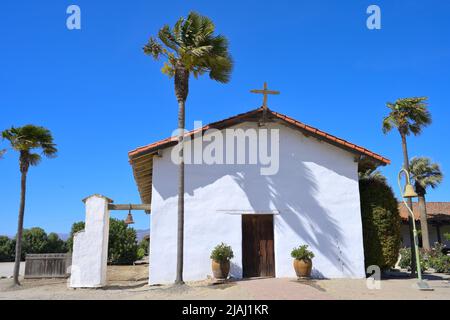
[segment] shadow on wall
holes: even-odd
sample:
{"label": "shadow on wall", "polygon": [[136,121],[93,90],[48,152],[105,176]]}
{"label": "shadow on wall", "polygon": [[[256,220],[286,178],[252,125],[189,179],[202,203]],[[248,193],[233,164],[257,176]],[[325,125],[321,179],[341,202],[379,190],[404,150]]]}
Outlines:
{"label": "shadow on wall", "polygon": [[[277,227],[283,227],[287,226],[317,253],[327,260],[343,273],[351,270],[348,266],[348,257],[341,251],[340,246],[343,240],[342,232],[336,220],[329,211],[322,206],[317,198],[320,192],[316,178],[322,171],[329,170],[346,179],[354,179],[354,173],[348,167],[348,159],[344,156],[329,157],[334,153],[346,153],[344,151],[325,143],[319,143],[311,138],[305,138],[302,134],[289,129],[280,130],[280,161],[278,174],[268,176],[261,176],[259,165],[214,165],[214,170],[209,170],[205,174],[205,165],[186,165],[186,179],[185,190],[187,197],[194,196],[195,191],[213,184],[224,177],[232,178],[246,196],[252,208],[225,208],[228,209],[262,211],[275,210],[282,212],[281,217],[286,223]],[[169,183],[153,186],[164,200],[177,196],[175,187]],[[173,166],[164,171],[166,181],[177,181],[177,171],[173,162],[167,161],[169,166]],[[315,268],[313,275],[319,278],[324,278],[324,274]],[[242,270],[234,269],[231,265],[231,274],[239,274]],[[331,153],[329,148],[336,148]],[[165,156],[170,157],[170,151]]]}
{"label": "shadow on wall", "polygon": [[243,273],[242,268],[241,266],[237,264],[232,261],[230,263],[230,277],[233,278],[237,278],[235,279],[241,278],[241,277]]}
{"label": "shadow on wall", "polygon": [[[346,255],[340,250],[339,245],[342,241],[342,232],[337,222],[325,208],[315,199],[318,191],[315,179],[310,169],[294,156],[292,159],[281,159],[279,174],[269,177],[262,177],[263,181],[258,182],[258,193],[252,192],[251,176],[247,178],[247,174],[241,174],[235,178],[248,197],[252,207],[256,210],[262,210],[273,207],[281,212],[280,217],[287,223],[278,225],[282,234],[286,225],[307,244],[317,254],[321,255],[342,272],[349,271]],[[319,278],[326,278],[319,270],[315,269],[312,276]],[[283,162],[290,162],[291,169],[287,169]],[[292,163],[295,163],[295,168],[292,168]]]}

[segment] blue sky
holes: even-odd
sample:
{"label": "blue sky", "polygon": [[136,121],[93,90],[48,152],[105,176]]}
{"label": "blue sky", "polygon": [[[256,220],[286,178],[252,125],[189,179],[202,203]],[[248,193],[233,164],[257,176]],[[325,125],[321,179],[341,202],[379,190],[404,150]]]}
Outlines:
{"label": "blue sky", "polygon": [[[83,197],[93,193],[101,193],[114,199],[116,203],[139,203],[139,198],[127,157],[129,150],[170,135],[177,122],[177,108],[172,82],[160,73],[160,65],[142,53],[142,45],[165,23],[171,24],[193,9],[215,20],[217,31],[227,36],[235,63],[232,80],[227,86],[210,81],[207,76],[191,83],[187,107],[187,127],[191,128],[195,119],[206,123],[260,107],[261,97],[248,93],[250,89],[260,88],[265,80],[272,89],[280,90],[282,95],[268,98],[270,108],[380,153],[392,160],[392,165],[382,169],[393,186],[402,162],[400,139],[396,131],[385,137],[381,131],[381,121],[387,110],[385,103],[401,97],[428,96],[434,122],[421,136],[409,138],[410,155],[425,155],[440,163],[445,173],[450,169],[449,126],[450,108],[450,2],[446,1],[250,1],[172,1],[169,6],[165,1],[91,1],[83,0],[33,1],[2,1],[0,16],[1,43],[0,58],[0,129],[32,123],[50,128],[60,149],[58,158],[44,161],[29,172],[25,227],[40,226],[49,231],[68,232],[72,223],[84,219]],[[0,162],[0,234],[15,235],[19,200],[20,180],[17,155],[10,150]],[[382,30],[366,29],[366,8],[371,4],[380,5],[382,12]],[[72,3],[81,7],[81,30],[66,29],[66,9]],[[428,199],[432,201],[449,201],[450,177],[437,189],[429,192]],[[135,212],[136,229],[148,228],[149,217],[140,212]],[[114,212],[115,217],[124,218],[127,212]]]}

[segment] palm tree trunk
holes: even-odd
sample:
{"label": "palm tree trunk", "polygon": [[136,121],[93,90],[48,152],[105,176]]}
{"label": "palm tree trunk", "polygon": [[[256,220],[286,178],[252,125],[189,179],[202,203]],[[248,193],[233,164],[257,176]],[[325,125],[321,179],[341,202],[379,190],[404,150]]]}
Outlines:
{"label": "palm tree trunk", "polygon": [[175,85],[175,92],[178,103],[178,143],[180,147],[180,162],[178,168],[179,173],[178,186],[178,217],[177,240],[177,262],[176,277],[175,284],[183,284],[183,271],[184,249],[184,168],[184,145],[185,113],[185,103],[188,94],[189,72],[180,61],[175,66],[175,75],[174,79]]}
{"label": "palm tree trunk", "polygon": [[427,218],[425,195],[421,192],[420,193],[418,192],[419,195],[418,200],[418,204],[420,215],[421,232],[422,238],[422,246],[425,250],[429,250],[431,249],[429,237]]}
{"label": "palm tree trunk", "polygon": [[21,194],[19,212],[18,221],[18,225],[16,239],[15,256],[15,260],[13,278],[15,285],[20,285],[19,278],[19,274],[21,258],[22,233],[23,231],[24,212],[25,208],[26,186],[27,170],[21,172]]}
{"label": "palm tree trunk", "polygon": [[178,178],[178,218],[177,241],[177,263],[176,284],[183,284],[183,266],[184,244],[184,149],[183,144],[184,138],[185,116],[185,105],[184,101],[179,101],[178,122],[179,131],[178,140],[178,144],[180,144],[180,162],[178,166],[179,175]]}
{"label": "palm tree trunk", "polygon": [[[414,222],[410,216],[409,216],[408,220],[409,230],[410,241],[411,253],[411,276],[415,278],[416,270],[416,256],[414,242],[413,224]],[[404,162],[404,169],[409,172],[409,159],[407,147],[406,136],[401,131],[402,146]],[[411,198],[408,198],[407,201],[408,206],[413,210],[413,203]]]}

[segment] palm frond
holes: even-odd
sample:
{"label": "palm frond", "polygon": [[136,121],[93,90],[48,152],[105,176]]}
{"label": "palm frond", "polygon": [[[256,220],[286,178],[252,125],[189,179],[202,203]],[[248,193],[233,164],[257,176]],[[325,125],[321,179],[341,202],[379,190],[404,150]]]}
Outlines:
{"label": "palm frond", "polygon": [[384,183],[388,182],[386,178],[380,171],[373,168],[370,168],[366,170],[358,173],[360,181],[361,180],[376,180]]}
{"label": "palm frond", "polygon": [[169,48],[175,52],[177,52],[180,45],[177,41],[172,31],[168,25],[165,25],[158,33],[158,37],[165,46]]}
{"label": "palm frond", "polygon": [[230,56],[226,57],[218,56],[209,59],[208,64],[210,71],[209,75],[211,79],[215,80],[222,83],[227,83],[230,79],[233,66],[233,62]]}
{"label": "palm frond", "polygon": [[395,127],[402,133],[400,134],[408,135],[411,133],[415,135],[419,135],[424,127],[428,126],[432,121],[431,115],[427,108],[427,97],[414,97],[408,98],[399,99],[393,103],[387,103],[386,106],[390,109],[390,113],[383,119],[383,132],[386,133]]}
{"label": "palm frond", "polygon": [[42,159],[40,155],[36,153],[31,153],[28,155],[28,159],[27,159],[30,166],[36,166],[40,163]]}
{"label": "palm frond", "polygon": [[395,126],[395,122],[392,116],[389,115],[383,119],[382,126],[382,130],[384,134],[386,134],[392,130],[393,126]]}
{"label": "palm frond", "polygon": [[443,174],[440,167],[438,163],[433,163],[431,159],[426,157],[415,157],[410,160],[410,168],[411,178],[414,182],[419,184],[422,188],[426,189],[428,187],[435,188],[442,182],[443,178]]}
{"label": "palm frond", "polygon": [[30,152],[33,150],[41,150],[42,154],[50,158],[56,156],[57,150],[56,144],[53,141],[53,137],[50,131],[43,127],[31,125],[26,125],[22,127],[13,127],[2,132],[2,137],[10,142],[11,146],[14,150],[19,151],[21,155],[21,160],[31,165],[35,165],[39,163],[41,158],[38,154]]}
{"label": "palm frond", "polygon": [[161,44],[157,42],[154,38],[151,37],[148,42],[143,48],[144,53],[151,56],[156,60],[159,59],[160,56],[163,52],[163,48]]}
{"label": "palm frond", "polygon": [[162,68],[162,72],[170,76],[173,76],[177,66],[181,65],[187,71],[197,77],[208,71],[211,79],[224,83],[229,82],[233,66],[233,61],[228,50],[228,41],[223,35],[214,35],[215,27],[212,20],[195,12],[190,12],[186,19],[182,17],[177,21],[172,29],[166,25],[161,28],[158,34],[159,42],[152,37],[144,47],[144,53],[150,55],[156,59],[167,52],[168,60]]}

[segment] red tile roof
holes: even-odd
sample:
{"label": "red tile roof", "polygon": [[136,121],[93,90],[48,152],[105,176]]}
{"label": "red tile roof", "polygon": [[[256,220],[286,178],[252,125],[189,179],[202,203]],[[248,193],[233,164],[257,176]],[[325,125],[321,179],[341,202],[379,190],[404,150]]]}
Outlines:
{"label": "red tile roof", "polygon": [[[270,119],[279,119],[303,131],[304,133],[309,134],[337,146],[369,157],[378,161],[383,165],[390,164],[390,160],[363,147],[357,145],[308,125],[298,121],[292,118],[274,111],[267,109],[267,116]],[[241,122],[245,122],[247,119],[265,111],[262,107],[257,109],[206,125],[204,127],[193,130],[187,133],[187,136],[191,136],[201,130],[203,132],[214,127],[218,129],[229,127]],[[134,149],[128,153],[130,160],[139,156],[175,145],[177,141],[172,137],[171,137]]]}
{"label": "red tile roof", "polygon": [[[427,202],[426,204],[427,214],[428,218],[450,218],[450,202]],[[399,202],[399,210],[402,220],[407,220],[409,216],[408,211],[403,202]],[[417,201],[413,205],[413,212],[416,220],[418,220],[420,215]]]}

